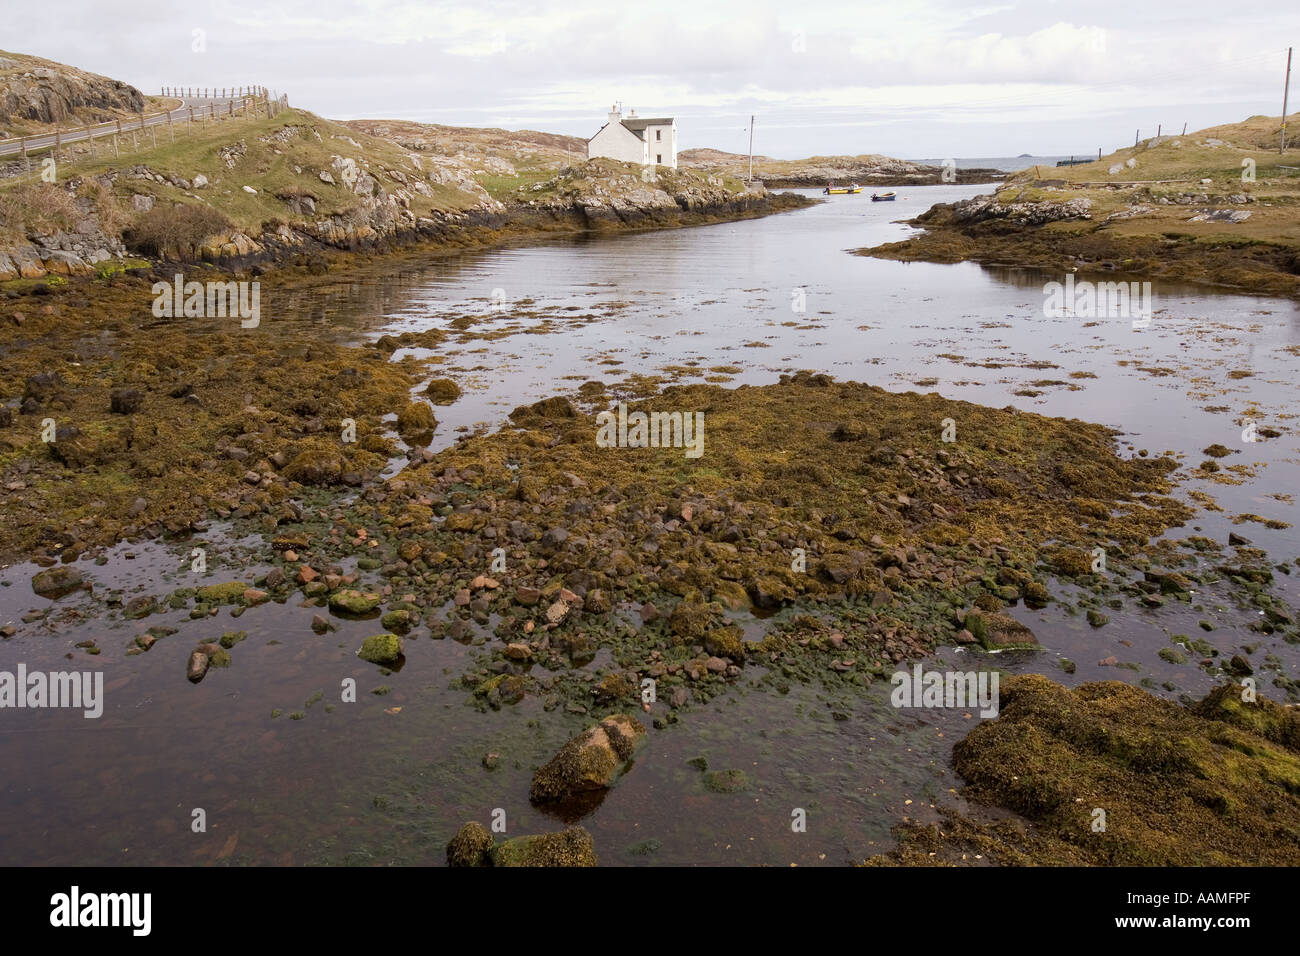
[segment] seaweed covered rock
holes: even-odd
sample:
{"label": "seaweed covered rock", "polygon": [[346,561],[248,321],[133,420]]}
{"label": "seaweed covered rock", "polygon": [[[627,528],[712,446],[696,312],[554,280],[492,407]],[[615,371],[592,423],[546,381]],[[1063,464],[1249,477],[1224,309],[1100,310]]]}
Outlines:
{"label": "seaweed covered rock", "polygon": [[397,422],[397,431],[403,438],[424,436],[432,432],[437,425],[437,420],[428,404],[421,402],[410,402],[398,413]]}
{"label": "seaweed covered rock", "polygon": [[593,838],[583,827],[573,826],[557,833],[523,836],[505,841],[492,849],[490,856],[492,865],[499,867],[593,867],[597,865]]}
{"label": "seaweed covered rock", "polygon": [[381,595],[374,592],[365,592],[354,589],[342,589],[331,594],[329,598],[329,605],[332,610],[346,614],[359,615],[366,614],[376,609],[382,601]]}
{"label": "seaweed covered rock", "polygon": [[446,849],[448,865],[454,867],[470,867],[490,865],[489,854],[494,845],[494,837],[487,828],[476,822],[471,821],[463,825],[448,844]]}
{"label": "seaweed covered rock", "polygon": [[1039,642],[1030,628],[1008,615],[1000,612],[992,612],[974,608],[966,612],[963,623],[966,629],[988,650],[1035,649],[1039,648]]}
{"label": "seaweed covered rock", "polygon": [[1204,700],[1188,709],[1121,682],[1096,682],[1069,690],[1039,675],[1013,677],[1002,685],[999,718],[979,725],[953,749],[954,767],[968,783],[965,797],[1021,814],[1036,825],[1031,837],[997,839],[1006,844],[1006,861],[1024,853],[1036,863],[1085,862],[1101,865],[1295,865],[1300,863],[1300,714],[1265,699],[1245,701],[1241,686],[1219,687]]}
{"label": "seaweed covered rock", "polygon": [[398,635],[387,633],[368,637],[364,640],[362,646],[357,653],[362,660],[381,665],[390,665],[398,662],[403,655],[403,641]]}
{"label": "seaweed covered rock", "polygon": [[1192,712],[1204,718],[1223,722],[1261,737],[1290,751],[1300,754],[1300,710],[1284,707],[1263,697],[1248,702],[1242,685],[1230,683],[1217,686],[1206,697],[1191,708]]}
{"label": "seaweed covered rock", "polygon": [[688,643],[702,641],[713,627],[719,616],[720,607],[695,600],[684,600],[675,606],[669,616],[669,629],[676,638]]}
{"label": "seaweed covered rock", "polygon": [[496,844],[493,834],[477,822],[468,822],[461,827],[446,847],[448,865],[454,867],[593,867],[597,865],[593,838],[584,828],[576,826],[554,833],[521,836]]}
{"label": "seaweed covered rock", "polygon": [[528,405],[515,408],[509,415],[510,419],[517,422],[533,419],[571,419],[576,417],[576,412],[569,400],[561,396],[555,396]]}
{"label": "seaweed covered rock", "polygon": [[535,803],[559,802],[583,793],[605,790],[624,771],[646,733],[645,726],[629,715],[614,715],[603,720],[571,740],[546,764],[535,772],[530,789],[530,800]]}
{"label": "seaweed covered rock", "polygon": [[451,404],[459,398],[462,392],[459,386],[453,380],[443,378],[433,380],[425,387],[425,394],[434,404],[444,405]]}
{"label": "seaweed covered rock", "polygon": [[248,586],[245,582],[232,581],[219,584],[208,585],[198,588],[195,593],[198,600],[203,603],[220,605],[240,603]]}
{"label": "seaweed covered rock", "polygon": [[306,485],[325,486],[339,483],[346,466],[344,456],[337,446],[323,441],[304,442],[296,451],[282,472],[287,479]]}

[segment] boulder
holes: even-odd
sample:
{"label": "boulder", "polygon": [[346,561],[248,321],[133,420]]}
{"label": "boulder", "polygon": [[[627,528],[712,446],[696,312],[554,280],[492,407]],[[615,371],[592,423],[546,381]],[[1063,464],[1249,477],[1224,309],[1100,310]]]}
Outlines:
{"label": "boulder", "polygon": [[383,665],[389,665],[397,663],[401,659],[403,652],[403,643],[401,638],[394,634],[386,633],[366,638],[358,652],[360,658],[368,662]]}
{"label": "boulder", "polygon": [[991,651],[1013,649],[1038,649],[1040,645],[1031,629],[1007,614],[973,609],[966,612],[964,623],[965,627],[984,648]]}
{"label": "boulder", "polygon": [[470,822],[463,825],[448,844],[446,849],[448,865],[452,867],[470,867],[490,865],[489,853],[494,847],[494,837],[484,826],[476,822]]}
{"label": "boulder", "polygon": [[493,866],[502,867],[593,867],[597,865],[593,838],[584,828],[575,826],[556,833],[524,836],[505,841],[491,850],[490,857]]}
{"label": "boulder", "polygon": [[200,648],[192,651],[187,664],[187,677],[190,682],[197,683],[202,680],[208,670],[209,656]]}
{"label": "boulder", "polygon": [[74,567],[61,565],[38,572],[32,579],[32,590],[39,596],[52,599],[60,598],[82,587],[84,580],[81,572]]}
{"label": "boulder", "polygon": [[365,614],[374,610],[380,603],[382,599],[380,594],[373,592],[364,592],[353,589],[343,589],[330,595],[329,604],[332,610],[353,614]]}
{"label": "boulder", "polygon": [[606,718],[569,741],[549,762],[537,770],[533,777],[530,789],[530,800],[534,803],[558,802],[580,794],[607,789],[624,772],[646,733],[645,726],[629,715],[615,715]]}

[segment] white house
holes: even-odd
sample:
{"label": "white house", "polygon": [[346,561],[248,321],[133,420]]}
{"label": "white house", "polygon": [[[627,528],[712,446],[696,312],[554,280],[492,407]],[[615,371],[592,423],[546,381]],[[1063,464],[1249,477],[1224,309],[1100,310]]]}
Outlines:
{"label": "white house", "polygon": [[677,139],[675,118],[637,118],[633,109],[625,118],[616,105],[608,115],[608,121],[588,142],[588,158],[606,157],[633,163],[662,165],[677,168]]}

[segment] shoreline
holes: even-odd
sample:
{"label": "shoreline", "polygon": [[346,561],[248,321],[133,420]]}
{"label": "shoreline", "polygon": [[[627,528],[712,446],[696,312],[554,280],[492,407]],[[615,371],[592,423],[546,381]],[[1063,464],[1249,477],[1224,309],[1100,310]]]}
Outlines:
{"label": "shoreline", "polygon": [[1283,270],[1300,264],[1300,252],[1284,244],[1245,240],[1235,243],[1205,240],[1194,236],[1135,236],[1083,235],[1051,231],[1043,226],[989,229],[959,226],[951,221],[951,204],[938,204],[929,211],[904,223],[925,231],[903,240],[850,250],[855,255],[904,262],[951,264],[967,261],[990,267],[1022,268],[1054,273],[1105,276],[1184,282],[1215,290],[1300,299],[1300,272],[1289,274]]}

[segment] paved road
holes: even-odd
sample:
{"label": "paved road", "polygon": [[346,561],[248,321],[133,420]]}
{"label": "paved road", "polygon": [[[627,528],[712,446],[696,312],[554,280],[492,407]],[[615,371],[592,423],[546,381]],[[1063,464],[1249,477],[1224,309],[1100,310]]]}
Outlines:
{"label": "paved road", "polygon": [[[196,119],[214,106],[219,114],[227,113],[232,102],[237,110],[244,101],[242,97],[210,98],[190,97],[182,100],[182,105],[168,114],[159,114],[144,118],[145,127],[167,124],[169,115],[173,121],[188,121],[190,107],[194,108]],[[55,137],[52,133],[27,137],[26,141],[28,153],[55,146]],[[87,132],[83,129],[63,131],[60,138],[61,144],[87,140]],[[0,156],[21,154],[22,145],[16,140],[12,142],[0,142]],[[115,132],[116,124],[102,124],[92,129],[96,136]],[[140,128],[139,117],[123,121],[123,133]]]}

